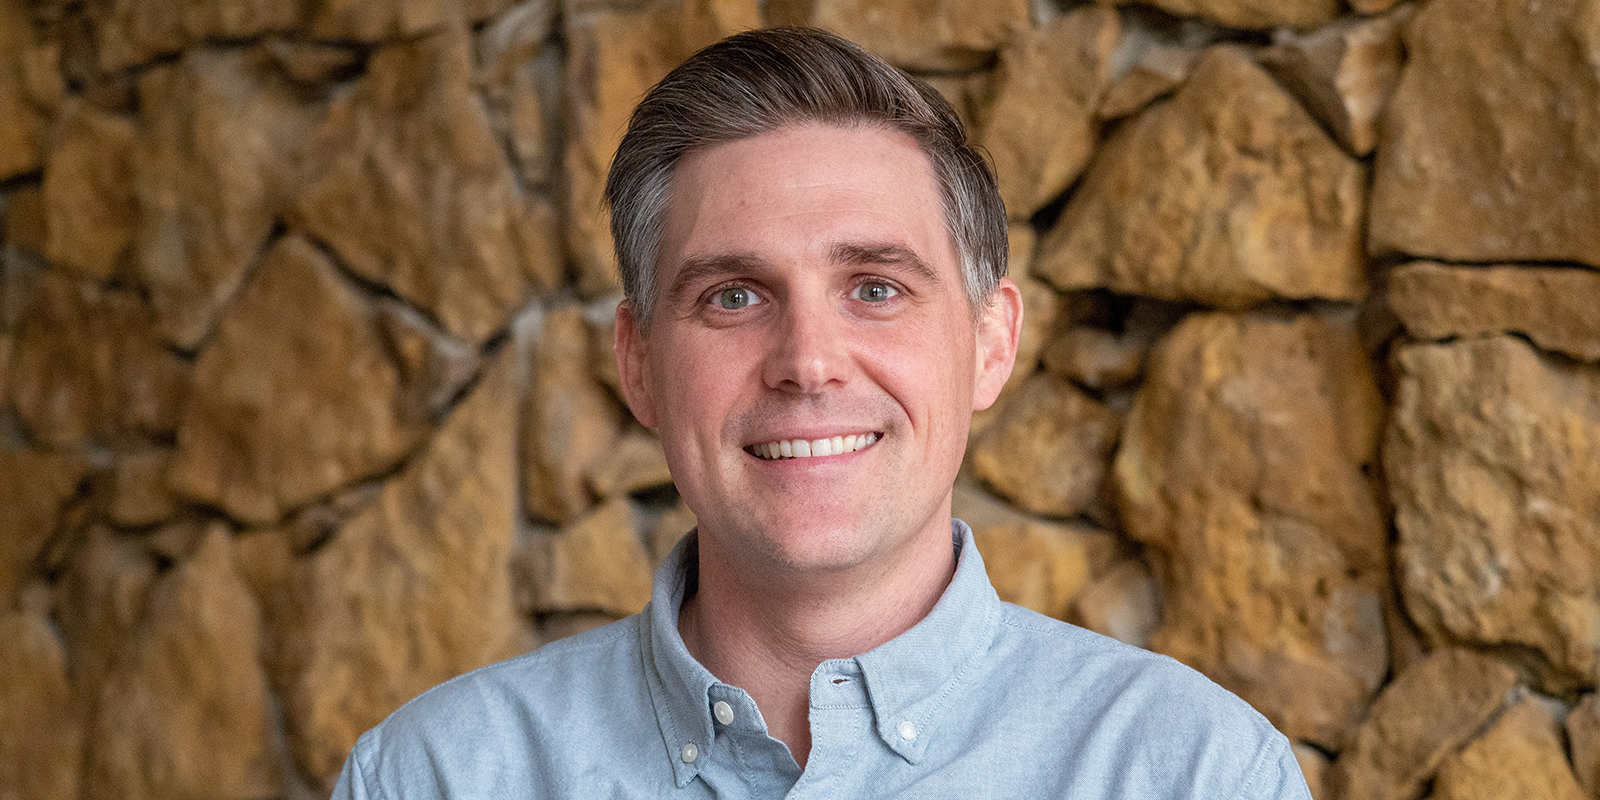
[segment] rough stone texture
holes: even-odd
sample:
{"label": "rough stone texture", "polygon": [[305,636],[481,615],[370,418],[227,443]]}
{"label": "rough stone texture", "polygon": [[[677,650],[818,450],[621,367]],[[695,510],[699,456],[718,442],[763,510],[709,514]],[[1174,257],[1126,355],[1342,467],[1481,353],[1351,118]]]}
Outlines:
{"label": "rough stone texture", "polygon": [[1073,603],[1071,620],[1091,630],[1137,647],[1147,647],[1151,636],[1160,622],[1160,590],[1148,567],[1139,560],[1129,559],[1115,565],[1082,591]]}
{"label": "rough stone texture", "polygon": [[46,241],[45,208],[42,190],[28,185],[11,194],[7,199],[5,207],[4,241],[8,247],[31,254],[44,254]]}
{"label": "rough stone texture", "polygon": [[639,612],[650,599],[651,560],[634,526],[634,513],[628,498],[619,496],[559,533],[529,536],[517,557],[517,569],[532,594],[532,609],[537,612],[578,611],[601,611],[621,616]]}
{"label": "rough stone texture", "polygon": [[532,352],[530,389],[524,409],[521,444],[522,448],[524,499],[529,514],[563,525],[584,514],[593,501],[584,475],[613,453],[620,431],[622,410],[610,393],[594,378],[589,367],[589,331],[582,307],[570,305],[545,313],[536,337],[528,344]]}
{"label": "rough stone texture", "polygon": [[177,509],[177,503],[165,483],[171,452],[163,448],[124,453],[118,461],[112,478],[111,497],[107,512],[110,519],[116,524],[129,527],[142,527],[159,523],[173,516]]}
{"label": "rough stone texture", "polygon": [[1588,0],[1448,0],[1423,4],[1404,32],[1408,60],[1382,122],[1383,137],[1375,161],[1368,247],[1377,254],[1395,252],[1454,261],[1577,261],[1600,267],[1600,228],[1590,223],[1600,200],[1600,59],[1600,11]]}
{"label": "rough stone texture", "polygon": [[1051,374],[1041,374],[1032,378],[996,421],[985,429],[969,450],[973,473],[1024,509],[1035,513],[1066,516],[1085,512],[1101,494],[1110,455],[1120,430],[1120,415],[1084,394],[1067,380]]}
{"label": "rough stone texture", "polygon": [[153,329],[145,307],[134,293],[76,281],[51,271],[40,278],[19,328],[9,382],[9,401],[23,425],[35,439],[56,447],[78,446],[92,441],[117,446],[170,436],[176,425],[188,366],[164,347]]}
{"label": "rough stone texture", "polygon": [[91,15],[95,18],[100,69],[112,72],[212,40],[249,38],[273,30],[290,30],[300,22],[300,3],[277,0],[212,0],[208,2],[171,3],[166,0],[90,0]]}
{"label": "rough stone texture", "polygon": [[515,0],[463,0],[459,3],[448,0],[313,0],[308,13],[308,29],[315,36],[328,39],[373,42],[408,39],[443,26],[479,22],[511,6]]}
{"label": "rough stone texture", "polygon": [[77,798],[82,756],[82,727],[68,682],[65,651],[47,619],[39,615],[21,612],[0,612],[0,797],[33,800],[73,800]]}
{"label": "rough stone texture", "polygon": [[132,119],[99,111],[90,104],[74,99],[63,105],[45,163],[43,197],[46,219],[45,253],[50,260],[94,279],[105,280],[113,276],[129,251],[137,223],[131,171],[131,155],[137,132]]}
{"label": "rough stone texture", "polygon": [[[1200,16],[1229,27],[1252,29],[1268,29],[1282,27],[1306,28],[1320,25],[1333,19],[1341,9],[1338,0],[1150,0],[1153,5],[1174,15],[1186,17]],[[1133,0],[1115,0],[1121,4]]]}
{"label": "rough stone texture", "polygon": [[1583,697],[1566,719],[1565,726],[1574,774],[1586,797],[1592,798],[1600,795],[1600,695],[1591,693]]}
{"label": "rough stone texture", "polygon": [[1310,746],[1296,742],[1291,745],[1293,754],[1307,784],[1312,800],[1321,800],[1326,797],[1325,781],[1329,760],[1322,752]]}
{"label": "rough stone texture", "polygon": [[804,24],[836,32],[902,68],[936,71],[966,70],[978,67],[1015,32],[1029,27],[1030,13],[1027,0],[936,0],[930,3],[917,0],[779,0],[768,5],[768,20],[776,24]]}
{"label": "rough stone texture", "polygon": [[1041,358],[1046,371],[1069,379],[1079,385],[1098,391],[1115,390],[1132,384],[1139,377],[1146,354],[1152,342],[1136,335],[1120,334],[1101,328],[1083,326],[1068,328],[1043,348]]}
{"label": "rough stone texture", "polygon": [[1114,466],[1124,522],[1132,536],[1152,546],[1164,585],[1165,615],[1151,645],[1195,667],[1246,699],[1291,737],[1336,750],[1379,686],[1388,668],[1382,608],[1388,573],[1385,523],[1362,469],[1374,460],[1382,405],[1353,325],[1339,317],[1208,314],[1190,315],[1157,346],[1126,425]]}
{"label": "rough stone texture", "polygon": [[1094,578],[1107,569],[1116,547],[1112,535],[1087,525],[1055,523],[1023,515],[977,490],[958,489],[953,502],[953,515],[969,523],[992,583],[1001,599],[1064,620],[1074,600]]}
{"label": "rough stone texture", "polygon": [[1412,618],[1432,639],[1527,646],[1542,655],[1551,689],[1592,681],[1600,645],[1600,543],[1593,534],[1600,528],[1600,372],[1545,357],[1517,338],[1499,336],[1405,347],[1396,354],[1399,388],[1385,447],[1385,470],[1396,510],[1398,574]]}
{"label": "rough stone texture", "polygon": [[273,76],[259,51],[198,49],[188,51],[179,61],[147,69],[138,79],[138,100],[142,112],[139,137],[132,160],[139,223],[135,243],[135,257],[141,281],[148,291],[162,335],[181,348],[194,348],[207,335],[223,304],[235,293],[250,265],[256,261],[292,189],[294,157],[311,126],[314,107],[303,101],[286,83]]}
{"label": "rough stone texture", "polygon": [[1218,45],[1200,57],[1189,80],[1172,100],[1159,103],[1122,128],[1105,144],[1035,260],[1033,271],[1063,289],[1104,287],[1120,292],[1238,309],[1273,297],[1357,300],[1364,296],[1366,283],[1359,244],[1365,183],[1360,165],[1332,142],[1303,109],[1237,47]]}
{"label": "rough stone texture", "polygon": [[1507,266],[1481,267],[1455,267],[1422,261],[1395,269],[1389,276],[1385,295],[1389,306],[1415,338],[1438,339],[1504,332],[1521,333],[1540,346],[1587,362],[1600,360],[1600,272],[1571,268]]}
{"label": "rough stone texture", "polygon": [[1586,796],[1579,787],[1564,756],[1563,746],[1554,722],[1535,699],[1527,699],[1511,707],[1482,736],[1443,764],[1435,781],[1432,796],[1436,800],[1583,800]]}
{"label": "rough stone texture", "polygon": [[297,561],[271,601],[275,645],[282,659],[273,665],[296,763],[313,783],[327,792],[357,737],[421,691],[452,676],[523,651],[529,644],[512,602],[509,564],[516,528],[515,427],[517,388],[510,359],[502,357],[454,411],[435,437],[394,479],[386,483],[375,501],[358,512],[324,545]]}
{"label": "rough stone texture", "polygon": [[1413,800],[1441,763],[1474,735],[1502,708],[1516,684],[1516,675],[1509,667],[1493,659],[1460,648],[1446,648],[1399,674],[1382,692],[1326,777],[1329,796],[1338,800]]}
{"label": "rough stone texture", "polygon": [[760,27],[760,13],[754,0],[685,0],[635,11],[603,11],[564,15],[568,55],[566,98],[568,137],[563,159],[568,186],[566,238],[580,294],[590,299],[621,290],[607,216],[602,212],[604,181],[634,105],[653,84],[694,51],[738,30]]}
{"label": "rough stone texture", "polygon": [[1378,121],[1398,81],[1402,58],[1400,32],[1413,7],[1408,6],[1395,13],[1373,19],[1342,19],[1306,35],[1280,30],[1274,46],[1261,54],[1262,63],[1296,94],[1347,150],[1360,157],[1371,153],[1378,141]]}
{"label": "rough stone texture", "polygon": [[1171,92],[1186,80],[1199,51],[1193,48],[1163,45],[1154,45],[1143,51],[1129,68],[1108,85],[1101,96],[1095,112],[1096,117],[1101,120],[1114,120],[1129,116],[1143,109],[1152,101]]}
{"label": "rough stone texture", "polygon": [[472,94],[472,57],[466,33],[453,29],[419,39],[387,46],[376,51],[358,88],[335,104],[307,150],[308,182],[294,203],[291,224],[327,243],[358,275],[386,287],[435,316],[451,334],[479,343],[506,326],[511,312],[527,300],[531,289],[552,289],[562,276],[555,221],[548,207],[532,201],[519,189],[480,100]]}
{"label": "rough stone texture", "polygon": [[28,4],[25,0],[0,0],[0,181],[39,169],[49,121],[47,111],[30,90],[26,72],[28,56],[38,44]]}
{"label": "rough stone texture", "polygon": [[1104,7],[1087,7],[1070,12],[1037,29],[1025,29],[1013,36],[1001,50],[995,76],[996,95],[985,118],[979,143],[990,153],[1008,215],[1014,219],[1025,219],[1062,192],[1083,169],[1098,138],[1092,111],[1109,77],[1111,57],[1121,29],[1115,11]]}
{"label": "rough stone texture", "polygon": [[272,753],[266,678],[258,659],[260,632],[259,609],[233,565],[232,549],[226,532],[218,526],[207,533],[192,558],[152,582],[141,601],[129,607],[96,609],[108,626],[131,614],[136,621],[111,640],[101,681],[85,687],[93,697],[94,716],[88,727],[84,791],[86,796],[135,798],[206,797],[243,800],[275,796],[282,785]]}
{"label": "rough stone texture", "polygon": [[609,498],[671,484],[672,480],[661,443],[655,435],[644,431],[630,431],[617,440],[615,446],[601,456],[588,470],[587,482],[597,498]]}
{"label": "rough stone texture", "polygon": [[442,404],[429,401],[441,389],[446,401],[467,375],[451,362],[470,361],[472,356],[425,330],[404,331],[405,324],[385,326],[371,302],[340,276],[326,258],[303,239],[291,236],[280,240],[224,318],[194,369],[190,401],[185,406],[170,474],[170,485],[183,496],[219,506],[239,519],[254,523],[275,523],[285,512],[346,484],[390,469],[424,437]]}

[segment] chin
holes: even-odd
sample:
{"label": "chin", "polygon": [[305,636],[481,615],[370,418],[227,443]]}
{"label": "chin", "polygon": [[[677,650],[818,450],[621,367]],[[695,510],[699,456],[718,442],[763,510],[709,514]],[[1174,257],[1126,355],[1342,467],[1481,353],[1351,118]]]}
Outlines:
{"label": "chin", "polygon": [[773,516],[765,519],[746,518],[720,528],[714,536],[729,558],[745,562],[748,566],[784,572],[841,570],[852,568],[871,561],[885,547],[888,533],[880,519],[875,525],[859,519],[842,521],[838,515],[814,511],[810,514]]}

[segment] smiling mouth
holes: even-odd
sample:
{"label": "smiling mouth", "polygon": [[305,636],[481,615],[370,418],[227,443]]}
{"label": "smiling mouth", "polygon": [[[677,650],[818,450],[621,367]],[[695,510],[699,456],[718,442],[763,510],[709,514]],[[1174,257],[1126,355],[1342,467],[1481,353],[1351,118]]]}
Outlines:
{"label": "smiling mouth", "polygon": [[790,439],[755,444],[744,447],[745,451],[762,460],[781,460],[838,455],[859,451],[872,445],[883,436],[877,432],[862,433],[810,440],[804,439]]}

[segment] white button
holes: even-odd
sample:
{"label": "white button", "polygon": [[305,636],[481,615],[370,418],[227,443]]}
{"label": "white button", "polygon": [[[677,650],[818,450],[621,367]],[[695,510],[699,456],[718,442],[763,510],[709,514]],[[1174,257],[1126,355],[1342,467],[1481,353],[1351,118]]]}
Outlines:
{"label": "white button", "polygon": [[897,731],[900,736],[907,740],[914,740],[918,735],[918,731],[915,725],[909,721],[903,721],[897,726]]}
{"label": "white button", "polygon": [[681,752],[681,758],[684,763],[692,763],[698,758],[698,749],[695,743],[689,742],[684,745]]}
{"label": "white button", "polygon": [[725,701],[717,701],[712,708],[716,719],[725,726],[732,723],[734,716],[733,711],[730,704]]}

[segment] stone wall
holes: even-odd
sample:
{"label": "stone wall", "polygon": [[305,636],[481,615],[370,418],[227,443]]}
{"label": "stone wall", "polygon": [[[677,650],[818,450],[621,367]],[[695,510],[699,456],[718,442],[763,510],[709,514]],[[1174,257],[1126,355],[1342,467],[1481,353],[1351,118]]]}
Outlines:
{"label": "stone wall", "polygon": [[1293,739],[1318,799],[1600,797],[1600,273],[1600,2],[1574,0],[1153,0],[1154,5],[1053,5],[1051,0],[302,0],[0,0],[0,798],[311,798],[324,796],[355,737],[409,697],[449,676],[640,609],[653,565],[694,519],[672,490],[659,445],[617,401],[609,344],[617,281],[599,205],[600,181],[633,101],[675,62],[728,31],[803,21],[838,30],[924,77],[953,100],[994,159],[1012,218],[1013,272],[1028,298],[1024,354],[1000,405],[978,417],[956,507],[972,524],[1003,597],[1189,662],[1252,703]]}

